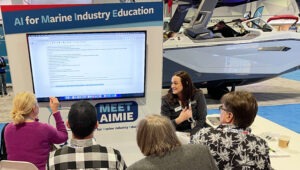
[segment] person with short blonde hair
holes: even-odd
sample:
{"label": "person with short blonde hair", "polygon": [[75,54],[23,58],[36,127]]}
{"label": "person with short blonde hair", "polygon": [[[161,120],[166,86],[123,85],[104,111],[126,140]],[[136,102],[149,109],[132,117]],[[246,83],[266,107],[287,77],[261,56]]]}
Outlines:
{"label": "person with short blonde hair", "polygon": [[176,135],[175,129],[170,120],[166,117],[158,115],[150,115],[140,121],[137,127],[137,143],[141,151],[146,157],[136,162],[128,167],[128,170],[157,170],[161,169],[184,170],[200,169],[213,170],[217,169],[214,161],[207,147],[202,145],[182,145]]}
{"label": "person with short blonde hair", "polygon": [[37,109],[39,108],[37,102],[35,95],[31,93],[23,92],[24,93],[19,93],[13,100],[13,108],[11,112],[11,116],[13,121],[15,125],[19,124],[24,123],[26,119],[33,119],[32,114],[32,113],[36,115],[33,116],[36,117],[38,112]]}
{"label": "person with short blonde hair", "polygon": [[30,92],[22,92],[17,94],[14,98],[13,103],[13,108],[11,112],[11,116],[14,122],[8,124],[5,129],[4,135],[4,139],[6,144],[7,155],[8,155],[7,159],[17,161],[24,161],[33,163],[36,167],[42,170],[46,169],[46,165],[48,158],[49,154],[53,144],[59,144],[67,141],[68,137],[68,134],[60,113],[58,110],[59,104],[58,99],[54,97],[50,97],[49,105],[53,116],[56,122],[56,129],[50,125],[38,121],[39,107],[36,98],[34,94]]}

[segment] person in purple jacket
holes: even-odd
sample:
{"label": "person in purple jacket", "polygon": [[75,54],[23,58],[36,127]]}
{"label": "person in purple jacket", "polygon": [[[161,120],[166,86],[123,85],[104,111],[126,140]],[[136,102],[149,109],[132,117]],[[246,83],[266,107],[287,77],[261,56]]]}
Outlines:
{"label": "person in purple jacket", "polygon": [[7,156],[7,160],[21,161],[25,161],[33,163],[38,169],[43,170],[46,168],[46,164],[48,159],[49,153],[53,144],[57,144],[61,143],[66,142],[68,138],[68,134],[60,113],[58,110],[59,104],[58,99],[54,97],[50,97],[49,105],[56,122],[56,128],[48,124],[39,122],[37,118],[39,113],[39,107],[36,98],[34,94],[30,92],[22,92],[17,94],[14,98],[13,103],[13,108],[11,114],[13,122],[9,123],[5,129],[4,136],[8,158]]}

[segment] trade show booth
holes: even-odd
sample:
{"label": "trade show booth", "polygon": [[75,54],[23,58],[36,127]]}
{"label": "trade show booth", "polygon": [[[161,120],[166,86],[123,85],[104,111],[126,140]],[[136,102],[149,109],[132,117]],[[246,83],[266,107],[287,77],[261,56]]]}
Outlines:
{"label": "trade show booth", "polygon": [[[128,165],[141,158],[142,158],[135,140],[136,123],[147,114],[159,114],[162,82],[162,33],[163,7],[161,2],[146,2],[144,3],[122,4],[118,3],[112,4],[55,5],[14,5],[1,7],[5,32],[7,51],[9,57],[14,93],[29,91],[35,93],[41,107],[39,117],[40,121],[55,124],[48,108],[49,96],[57,96],[61,102],[62,117],[66,120],[70,105],[79,100],[87,100],[96,106],[100,125],[95,134],[96,141],[100,144],[113,147],[120,150]],[[71,139],[71,132],[68,133]]]}

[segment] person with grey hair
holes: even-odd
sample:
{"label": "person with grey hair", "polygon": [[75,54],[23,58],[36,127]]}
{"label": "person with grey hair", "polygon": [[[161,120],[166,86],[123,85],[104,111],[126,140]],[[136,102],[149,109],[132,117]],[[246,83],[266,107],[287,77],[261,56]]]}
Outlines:
{"label": "person with grey hair", "polygon": [[250,127],[256,116],[258,109],[257,101],[251,93],[244,91],[234,91],[224,95],[221,99],[222,104],[219,108],[220,112],[220,125],[215,129],[211,127],[202,129],[193,136],[192,135],[191,143],[198,144],[203,144],[208,146],[217,164],[219,169],[242,169],[257,170],[262,169],[264,170],[271,169],[269,154],[269,148],[265,140],[251,133]]}
{"label": "person with grey hair", "polygon": [[150,115],[140,121],[137,127],[137,138],[136,136],[137,143],[141,151],[146,157],[136,162],[127,168],[130,170],[163,170],[167,169],[178,170],[197,170],[201,169],[210,170],[217,170],[215,163],[207,147],[202,145],[182,145],[176,136],[175,129],[170,120],[166,117],[158,115]]}

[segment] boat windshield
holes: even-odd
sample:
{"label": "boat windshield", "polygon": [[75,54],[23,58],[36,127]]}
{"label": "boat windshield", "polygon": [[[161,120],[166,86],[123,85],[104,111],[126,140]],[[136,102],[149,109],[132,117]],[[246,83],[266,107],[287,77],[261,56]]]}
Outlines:
{"label": "boat windshield", "polygon": [[[252,19],[244,21],[246,23],[245,25],[249,28],[262,30],[264,32],[270,32],[272,31],[272,27],[270,25],[260,18],[255,18],[253,19]],[[245,28],[246,30],[248,29],[246,28]]]}

